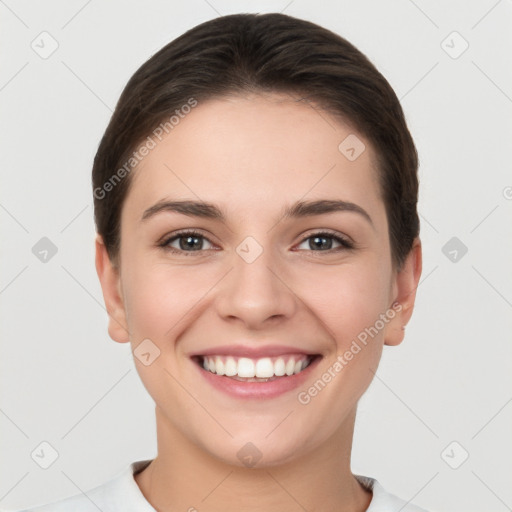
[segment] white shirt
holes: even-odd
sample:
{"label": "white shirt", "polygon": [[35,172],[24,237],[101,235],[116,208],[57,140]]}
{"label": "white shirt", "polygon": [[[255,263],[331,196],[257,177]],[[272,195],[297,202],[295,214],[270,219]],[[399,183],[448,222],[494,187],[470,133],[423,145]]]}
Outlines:
{"label": "white shirt", "polygon": [[[107,482],[89,491],[85,494],[77,494],[52,503],[41,505],[18,512],[96,512],[100,511],[105,512],[156,512],[144,496],[134,478],[134,474],[143,470],[152,460],[141,460],[132,463],[124,470]],[[366,512],[428,512],[423,509],[409,503],[389,493],[373,478],[355,475],[363,486],[373,491],[372,500]]]}

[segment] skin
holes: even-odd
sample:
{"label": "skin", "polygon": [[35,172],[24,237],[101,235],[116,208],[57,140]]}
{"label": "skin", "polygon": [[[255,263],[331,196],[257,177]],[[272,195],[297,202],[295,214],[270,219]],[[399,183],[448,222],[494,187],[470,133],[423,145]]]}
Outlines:
{"label": "skin", "polygon": [[[392,265],[386,213],[377,182],[373,150],[368,140],[337,119],[287,95],[262,94],[215,99],[198,105],[146,156],[132,175],[133,183],[122,209],[120,266],[111,263],[99,234],[96,241],[96,266],[109,316],[109,335],[119,343],[130,342],[133,350],[148,337],[161,353],[148,367],[135,358],[136,369],[156,405],[158,455],[148,468],[134,477],[144,495],[157,511],[188,510],[191,506],[204,511],[258,510],[365,511],[373,496],[356,481],[349,466],[357,401],[369,386],[385,345],[398,345],[405,337],[402,328],[411,317],[422,265],[421,244],[418,238],[399,273]],[[267,400],[239,400],[210,387],[189,355],[213,346],[243,343],[252,345],[282,344],[315,352],[324,356],[304,387]],[[397,302],[403,307],[307,406],[297,402],[297,392],[309,388],[350,346],[351,342]],[[202,200],[216,204],[225,214],[227,223],[166,212],[141,223],[142,212],[164,198]],[[359,204],[371,217],[373,226],[357,213],[345,211],[295,219],[282,219],[282,208],[298,200],[341,199]],[[182,228],[194,228],[204,234],[202,249],[176,255],[157,246],[158,241]],[[327,228],[352,239],[357,248],[326,251],[301,240]],[[355,161],[349,161],[337,147],[350,134],[356,134],[367,148]],[[235,250],[247,236],[252,236],[264,250],[250,265]],[[236,454],[248,441],[263,454],[254,468],[244,467]],[[171,243],[179,251],[179,239]]]}

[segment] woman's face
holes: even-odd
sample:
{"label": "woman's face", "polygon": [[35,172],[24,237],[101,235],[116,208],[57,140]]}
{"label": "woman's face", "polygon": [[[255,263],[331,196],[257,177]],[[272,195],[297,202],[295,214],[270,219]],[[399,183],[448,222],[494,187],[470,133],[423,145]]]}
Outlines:
{"label": "woman's face", "polygon": [[[109,333],[117,342],[131,341],[140,378],[157,405],[158,421],[166,423],[164,430],[179,435],[218,459],[238,466],[259,458],[259,466],[285,463],[348,433],[357,402],[368,386],[380,359],[383,343],[398,344],[403,338],[401,327],[410,317],[419,271],[393,272],[386,214],[373,165],[374,151],[366,139],[321,111],[283,95],[220,98],[196,105],[144,158],[132,175],[133,183],[123,206],[121,226],[120,274],[106,265],[98,267],[111,320]],[[190,215],[163,203],[183,201],[196,205]],[[249,376],[275,376],[269,382],[251,382]],[[340,201],[353,204],[345,209],[334,204]]]}

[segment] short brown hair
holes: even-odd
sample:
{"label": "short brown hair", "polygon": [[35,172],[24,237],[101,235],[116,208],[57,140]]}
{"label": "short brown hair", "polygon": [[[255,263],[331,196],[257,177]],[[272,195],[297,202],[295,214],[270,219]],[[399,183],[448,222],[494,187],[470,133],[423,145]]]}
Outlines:
{"label": "short brown hair", "polygon": [[399,270],[419,233],[419,220],[417,211],[418,189],[418,156],[398,99],[391,86],[364,54],[339,35],[313,23],[282,14],[238,14],[219,17],[194,27],[162,48],[139,68],[129,80],[121,95],[95,156],[92,173],[96,230],[102,237],[111,260],[116,264],[119,256],[121,210],[132,180],[129,170],[117,175],[117,181],[111,181],[117,170],[130,159],[135,149],[160,125],[193,98],[199,102],[218,97],[247,92],[294,93],[325,108],[328,112],[345,120],[370,141],[377,154],[379,182],[389,224],[389,235],[393,264]]}

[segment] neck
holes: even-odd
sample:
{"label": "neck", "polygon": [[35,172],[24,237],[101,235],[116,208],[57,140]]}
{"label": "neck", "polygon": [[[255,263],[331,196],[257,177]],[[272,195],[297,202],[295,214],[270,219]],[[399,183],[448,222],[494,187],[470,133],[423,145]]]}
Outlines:
{"label": "neck", "polygon": [[362,512],[367,510],[373,494],[363,488],[350,471],[350,457],[355,415],[355,411],[334,436],[311,452],[284,464],[260,468],[248,468],[231,465],[213,457],[193,443],[173,426],[156,407],[158,455],[145,470],[134,477],[144,496],[157,512],[170,512],[176,510],[207,510],[212,512],[253,511],[283,512],[302,509],[326,512]]}

